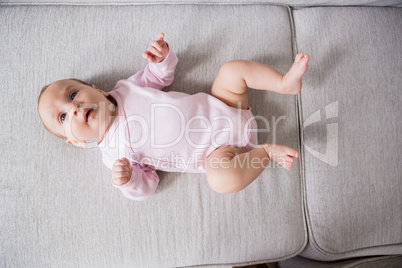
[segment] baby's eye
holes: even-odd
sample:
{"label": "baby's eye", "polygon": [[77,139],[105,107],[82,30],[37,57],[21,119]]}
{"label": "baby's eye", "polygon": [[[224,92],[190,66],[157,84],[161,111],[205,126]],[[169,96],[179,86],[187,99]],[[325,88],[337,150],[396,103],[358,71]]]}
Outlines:
{"label": "baby's eye", "polygon": [[60,117],[60,121],[63,123],[65,119],[66,115],[67,114],[61,114]]}
{"label": "baby's eye", "polygon": [[77,92],[75,92],[71,94],[71,99],[74,100],[75,96],[76,98]]}

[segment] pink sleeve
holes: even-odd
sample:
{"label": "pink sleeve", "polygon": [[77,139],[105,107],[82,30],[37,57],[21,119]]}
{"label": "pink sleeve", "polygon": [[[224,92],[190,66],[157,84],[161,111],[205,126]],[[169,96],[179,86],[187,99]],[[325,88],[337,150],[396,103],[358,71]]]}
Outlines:
{"label": "pink sleeve", "polygon": [[118,186],[112,183],[115,187],[121,190],[124,196],[132,200],[141,201],[146,199],[155,193],[157,187],[159,182],[159,177],[156,172],[152,169],[148,167],[142,166],[140,164],[134,163],[131,167],[132,174],[129,182],[122,186]]}
{"label": "pink sleeve", "polygon": [[145,69],[128,78],[127,80],[132,82],[138,86],[143,87],[149,87],[157,89],[162,89],[167,86],[173,83],[174,78],[174,74],[175,68],[179,60],[170,48],[168,55],[162,62],[158,63],[149,63],[145,68]]}

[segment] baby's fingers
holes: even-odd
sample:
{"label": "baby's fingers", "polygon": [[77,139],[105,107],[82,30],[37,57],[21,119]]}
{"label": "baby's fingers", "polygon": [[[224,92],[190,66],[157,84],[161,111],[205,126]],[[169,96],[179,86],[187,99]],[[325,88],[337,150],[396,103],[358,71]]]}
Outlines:
{"label": "baby's fingers", "polygon": [[118,186],[121,186],[125,184],[129,181],[129,178],[125,177],[116,177],[118,178],[113,178],[113,183]]}
{"label": "baby's fingers", "polygon": [[161,49],[158,50],[161,51],[162,51],[165,46],[166,48],[166,44],[168,44],[164,41],[163,37],[164,39],[164,35],[165,34],[161,33],[158,35],[158,39],[155,41],[153,42],[156,42]]}
{"label": "baby's fingers", "polygon": [[131,167],[130,163],[128,159],[126,157],[116,160],[112,168],[112,180],[115,185],[120,186],[127,183],[130,180],[131,176]]}
{"label": "baby's fingers", "polygon": [[120,160],[123,160],[123,163],[128,167],[130,167],[130,161],[125,157]]}
{"label": "baby's fingers", "polygon": [[127,158],[123,158],[116,160],[113,166],[120,166],[124,165],[123,166],[127,165],[127,163],[129,163]]}
{"label": "baby's fingers", "polygon": [[163,41],[164,37],[164,32],[163,34],[162,32],[158,34],[158,41]]}
{"label": "baby's fingers", "polygon": [[159,42],[155,41],[154,40],[151,44],[151,47],[155,48],[158,52],[161,52],[162,50],[162,46]]}
{"label": "baby's fingers", "polygon": [[[162,53],[155,47],[152,45],[146,50],[149,52],[153,55],[157,57],[162,57]],[[161,49],[161,46],[157,46],[160,47]]]}
{"label": "baby's fingers", "polygon": [[124,172],[129,173],[130,169],[128,166],[124,165],[117,165],[112,168],[112,172],[119,173]]}
{"label": "baby's fingers", "polygon": [[145,51],[144,53],[143,51],[142,57],[148,60],[148,62],[153,63],[157,63],[157,61],[154,55],[147,51]]}
{"label": "baby's fingers", "polygon": [[128,159],[127,158],[123,158],[116,161],[115,162],[112,168],[112,171],[130,171],[131,165]]}

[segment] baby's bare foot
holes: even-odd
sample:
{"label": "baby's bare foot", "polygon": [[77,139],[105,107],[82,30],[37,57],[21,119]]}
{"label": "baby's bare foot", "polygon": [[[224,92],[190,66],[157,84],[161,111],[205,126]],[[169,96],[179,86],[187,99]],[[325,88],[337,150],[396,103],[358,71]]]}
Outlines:
{"label": "baby's bare foot", "polygon": [[301,91],[302,85],[302,78],[307,69],[308,65],[309,57],[307,54],[302,53],[298,53],[293,64],[290,69],[284,76],[283,80],[284,86],[284,94],[292,94],[296,95],[297,94]]}
{"label": "baby's bare foot", "polygon": [[264,148],[270,160],[275,161],[286,169],[289,170],[293,169],[293,159],[299,157],[299,152],[296,150],[288,146],[273,144],[263,144],[258,146]]}

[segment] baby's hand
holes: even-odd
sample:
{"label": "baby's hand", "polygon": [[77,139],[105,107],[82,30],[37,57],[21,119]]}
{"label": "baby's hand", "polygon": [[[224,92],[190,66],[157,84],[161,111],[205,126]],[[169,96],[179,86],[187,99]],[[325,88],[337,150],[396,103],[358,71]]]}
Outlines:
{"label": "baby's hand", "polygon": [[112,168],[112,178],[113,184],[118,185],[116,186],[121,186],[125,184],[130,180],[131,176],[131,166],[129,160],[126,158],[123,158],[116,160]]}
{"label": "baby's hand", "polygon": [[160,33],[157,40],[151,42],[151,44],[148,48],[147,51],[143,52],[142,57],[147,59],[150,63],[157,63],[161,62],[165,59],[169,52],[169,48],[167,44],[163,39],[165,34],[161,33]]}

